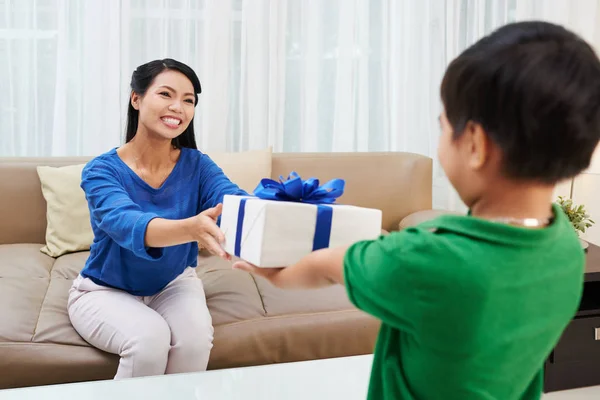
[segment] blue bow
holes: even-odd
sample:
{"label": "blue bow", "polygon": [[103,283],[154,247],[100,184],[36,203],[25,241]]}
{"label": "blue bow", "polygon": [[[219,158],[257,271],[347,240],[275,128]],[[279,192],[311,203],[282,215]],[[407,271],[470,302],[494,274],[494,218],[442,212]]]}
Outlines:
{"label": "blue bow", "polygon": [[345,181],[341,179],[334,179],[320,186],[318,178],[310,178],[306,180],[302,180],[296,172],[292,172],[284,182],[281,176],[279,182],[272,179],[262,179],[254,192],[255,196],[262,199],[267,200],[301,202],[312,204],[333,204],[344,192]]}
{"label": "blue bow", "polygon": [[[311,178],[303,181],[296,172],[292,172],[285,182],[281,176],[279,182],[271,179],[263,178],[253,193],[256,197],[265,200],[300,202],[317,205],[317,216],[312,251],[329,247],[333,214],[333,209],[327,205],[335,202],[344,192],[345,181],[341,179],[334,179],[319,187],[319,179]],[[239,257],[241,252],[242,231],[245,214],[245,205],[248,198],[243,198],[240,202],[238,213],[236,238],[234,254]]]}

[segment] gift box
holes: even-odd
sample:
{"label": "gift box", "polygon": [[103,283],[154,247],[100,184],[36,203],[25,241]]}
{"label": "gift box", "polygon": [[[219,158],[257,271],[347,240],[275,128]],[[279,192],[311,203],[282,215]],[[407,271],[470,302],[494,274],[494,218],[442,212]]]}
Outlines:
{"label": "gift box", "polygon": [[276,181],[269,179],[263,179],[254,192],[254,196],[224,196],[221,220],[221,228],[226,238],[224,247],[227,252],[259,267],[284,267],[294,264],[313,251],[324,248],[348,245],[363,240],[375,239],[381,234],[382,214],[380,210],[344,205],[333,204],[343,192],[345,183],[342,179],[335,179],[321,186],[316,178],[303,180],[295,173],[291,173],[287,180]]}

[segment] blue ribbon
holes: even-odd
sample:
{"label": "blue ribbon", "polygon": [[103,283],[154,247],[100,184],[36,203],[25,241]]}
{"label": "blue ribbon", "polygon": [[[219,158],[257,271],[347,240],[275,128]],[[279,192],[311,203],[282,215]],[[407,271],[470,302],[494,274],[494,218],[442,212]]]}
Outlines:
{"label": "blue ribbon", "polygon": [[[333,210],[328,204],[333,204],[344,192],[345,181],[341,179],[334,179],[320,186],[318,178],[310,178],[303,181],[296,172],[292,172],[285,182],[281,176],[279,181],[263,178],[253,193],[258,199],[278,201],[300,202],[317,205],[317,215],[315,233],[313,241],[313,251],[329,247]],[[241,253],[242,230],[245,213],[245,208],[248,198],[243,198],[240,202],[238,213],[236,237],[234,249],[234,254],[239,258]]]}

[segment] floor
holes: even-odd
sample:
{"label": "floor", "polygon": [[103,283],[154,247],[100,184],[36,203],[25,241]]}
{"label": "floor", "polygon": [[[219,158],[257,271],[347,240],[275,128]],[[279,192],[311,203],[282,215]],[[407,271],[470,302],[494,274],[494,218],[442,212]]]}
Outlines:
{"label": "floor", "polygon": [[592,387],[566,391],[560,392],[554,392],[549,394],[545,394],[542,398],[542,400],[585,400],[600,399],[600,386],[596,386]]}

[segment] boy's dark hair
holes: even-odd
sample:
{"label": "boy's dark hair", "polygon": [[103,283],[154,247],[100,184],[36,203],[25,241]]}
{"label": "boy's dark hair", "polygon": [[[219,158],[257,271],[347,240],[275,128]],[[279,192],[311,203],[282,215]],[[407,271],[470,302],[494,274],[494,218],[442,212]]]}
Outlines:
{"label": "boy's dark hair", "polygon": [[589,166],[593,152],[600,138],[600,61],[591,47],[577,35],[560,26],[544,22],[521,22],[504,26],[482,39],[466,50],[449,65],[441,85],[441,95],[447,117],[454,131],[454,138],[460,137],[469,121],[480,124],[490,138],[502,151],[504,173],[510,178],[537,181],[550,184],[575,176]]}

